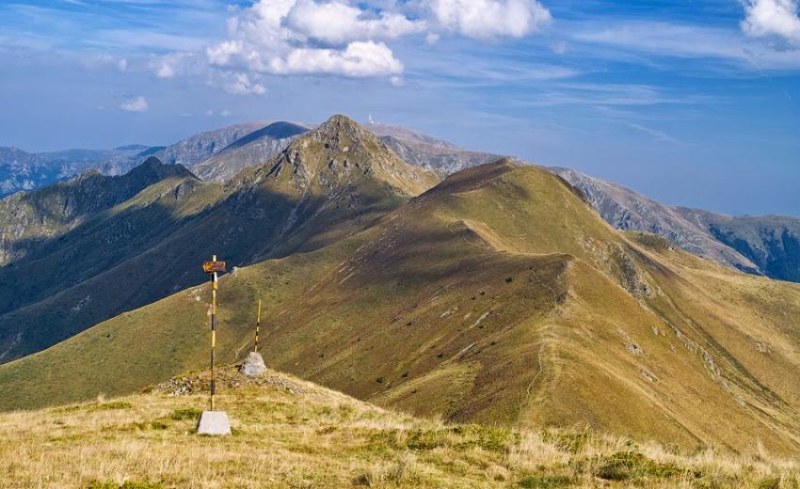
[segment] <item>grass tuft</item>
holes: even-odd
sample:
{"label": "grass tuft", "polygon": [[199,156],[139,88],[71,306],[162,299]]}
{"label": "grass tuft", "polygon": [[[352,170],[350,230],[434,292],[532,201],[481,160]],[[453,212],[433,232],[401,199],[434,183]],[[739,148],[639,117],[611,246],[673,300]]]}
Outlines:
{"label": "grass tuft", "polygon": [[617,452],[607,457],[601,458],[599,466],[595,471],[595,475],[602,479],[614,481],[623,481],[636,479],[655,478],[662,479],[675,477],[686,473],[686,470],[681,469],[672,463],[660,463],[650,459],[641,453],[637,452],[625,451],[627,452]]}
{"label": "grass tuft", "polygon": [[170,415],[170,419],[175,421],[192,420],[197,420],[203,412],[197,408],[193,408],[182,408],[174,410]]}

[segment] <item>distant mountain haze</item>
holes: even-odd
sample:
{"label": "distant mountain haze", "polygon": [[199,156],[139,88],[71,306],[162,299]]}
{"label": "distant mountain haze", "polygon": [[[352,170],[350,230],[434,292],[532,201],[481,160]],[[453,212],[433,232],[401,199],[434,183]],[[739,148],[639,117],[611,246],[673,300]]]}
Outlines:
{"label": "distant mountain haze", "polygon": [[105,167],[109,168],[124,167],[126,171],[141,162],[144,156],[142,152],[147,150],[146,146],[132,145],[110,150],[71,150],[43,153],[29,153],[17,148],[0,147],[0,197],[20,191],[30,190],[51,184],[68,178],[88,169]]}

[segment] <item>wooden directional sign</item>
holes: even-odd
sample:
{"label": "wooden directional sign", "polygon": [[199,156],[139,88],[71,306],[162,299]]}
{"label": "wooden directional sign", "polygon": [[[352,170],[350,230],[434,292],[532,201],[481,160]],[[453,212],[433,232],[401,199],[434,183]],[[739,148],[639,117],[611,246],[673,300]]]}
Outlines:
{"label": "wooden directional sign", "polygon": [[226,268],[226,263],[223,261],[206,261],[203,265],[203,270],[207,273],[221,272],[225,272]]}

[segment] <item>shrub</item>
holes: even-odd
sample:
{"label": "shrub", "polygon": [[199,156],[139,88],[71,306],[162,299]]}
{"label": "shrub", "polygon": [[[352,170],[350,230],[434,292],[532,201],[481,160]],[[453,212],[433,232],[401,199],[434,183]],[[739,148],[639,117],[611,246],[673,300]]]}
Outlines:
{"label": "shrub", "polygon": [[175,421],[189,420],[193,420],[198,418],[202,413],[198,408],[189,408],[175,409],[171,414],[169,418]]}
{"label": "shrub", "polygon": [[659,463],[646,457],[642,454],[637,452],[618,452],[610,456],[602,459],[601,465],[597,470],[595,475],[603,479],[617,481],[622,481],[630,479],[651,477],[660,478],[670,478],[688,472],[680,469],[672,463]]}

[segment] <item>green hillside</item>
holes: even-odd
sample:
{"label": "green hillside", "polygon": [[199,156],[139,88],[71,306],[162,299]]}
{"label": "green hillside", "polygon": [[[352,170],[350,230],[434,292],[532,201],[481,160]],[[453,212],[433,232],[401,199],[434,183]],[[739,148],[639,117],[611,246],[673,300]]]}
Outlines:
{"label": "green hillside", "polygon": [[[302,242],[315,244],[314,249],[238,269],[221,280],[221,358],[229,363],[243,357],[250,347],[256,299],[263,298],[267,306],[264,352],[268,365],[377,404],[450,421],[525,428],[583,426],[644,440],[654,439],[690,450],[710,446],[719,450],[751,453],[755,446],[774,453],[797,453],[800,442],[798,370],[800,286],[739,274],[682,252],[656,236],[615,232],[561,179],[543,170],[502,161],[461,172],[355,233],[353,228]],[[207,288],[203,286],[183,291],[151,305],[114,318],[45,351],[0,367],[0,407],[28,408],[132,392],[186,370],[203,368],[207,361]],[[258,180],[265,167],[242,177]],[[222,245],[216,251],[224,260],[227,251]]]}
{"label": "green hillside", "polygon": [[[427,171],[402,162],[372,136],[345,117],[336,116],[316,130],[295,140],[282,154],[261,166],[249,169],[224,186],[200,181],[182,168],[153,163],[157,168],[181,168],[180,178],[165,178],[136,192],[133,196],[85,219],[25,257],[0,270],[0,361],[6,361],[39,351],[103,321],[204,281],[204,276],[197,264],[222,249],[230,266],[243,266],[266,259],[319,248],[373,224],[376,220],[438,181]],[[60,195],[58,189],[40,190]]]}

